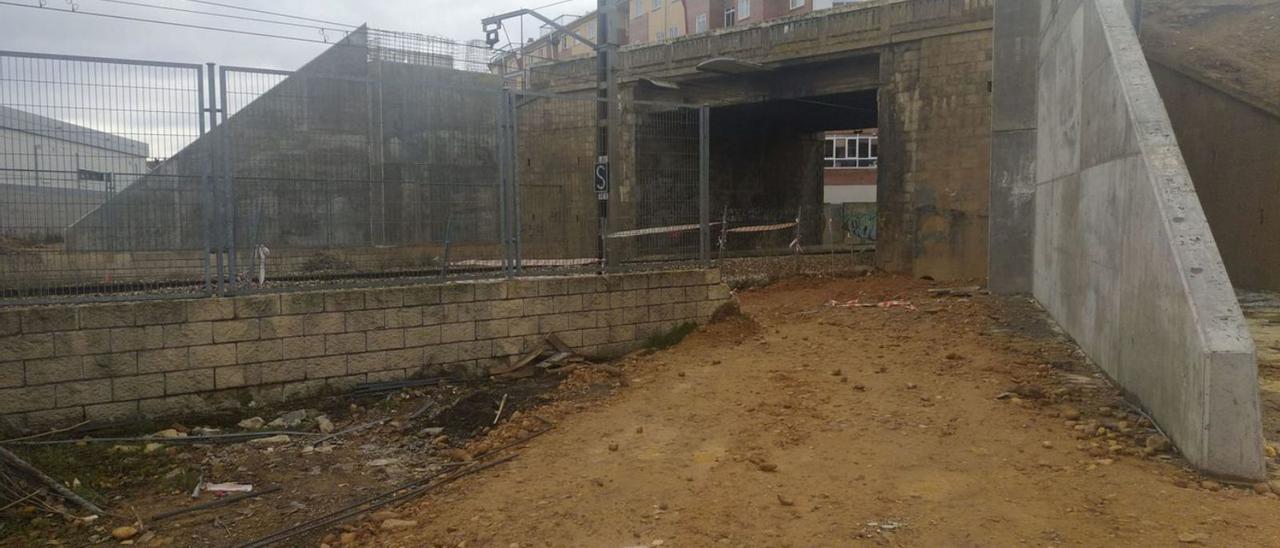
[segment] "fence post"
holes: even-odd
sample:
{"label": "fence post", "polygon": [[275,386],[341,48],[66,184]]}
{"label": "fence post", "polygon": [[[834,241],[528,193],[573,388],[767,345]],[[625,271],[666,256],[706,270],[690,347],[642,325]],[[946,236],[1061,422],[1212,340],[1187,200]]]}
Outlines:
{"label": "fence post", "polygon": [[222,143],[224,144],[221,152],[223,169],[222,177],[224,198],[223,207],[223,220],[225,227],[227,261],[228,267],[228,284],[234,291],[239,289],[237,264],[236,219],[236,210],[233,165],[233,142],[231,132],[225,127],[227,123],[229,110],[226,67],[222,66],[219,71],[219,89],[221,121],[224,126]]}
{"label": "fence post", "polygon": [[514,243],[513,252],[514,263],[513,268],[516,274],[522,273],[522,217],[520,191],[519,140],[519,118],[516,106],[518,97],[517,92],[507,91],[506,96],[506,104],[510,114],[510,140],[509,156],[511,168],[511,183],[510,190],[512,194],[513,214],[511,228]]}
{"label": "fence post", "polygon": [[699,259],[706,265],[710,265],[710,230],[709,219],[710,197],[709,181],[710,169],[710,151],[709,146],[710,132],[710,108],[704,105],[699,108],[699,213],[700,247]]}
{"label": "fence post", "polygon": [[[209,180],[208,195],[211,214],[208,225],[212,235],[220,235],[223,202],[219,198],[221,184],[218,169],[219,150],[221,143],[215,138],[211,137],[209,151]],[[218,109],[216,75],[215,64],[211,62],[206,64],[207,69],[209,130],[211,135],[218,124]],[[226,249],[225,243],[221,237],[210,237],[211,241],[215,248],[216,264],[216,279],[215,284],[217,294],[225,295],[227,291],[223,260],[223,256]]]}
{"label": "fence post", "polygon": [[511,144],[509,136],[510,128],[510,119],[507,107],[509,94],[503,89],[497,95],[497,147],[499,175],[497,191],[498,191],[500,226],[500,244],[502,252],[502,269],[504,276],[510,278],[512,274],[512,260],[510,230],[510,206],[508,196],[510,184],[510,157],[509,153]]}
{"label": "fence post", "polygon": [[[208,295],[214,294],[213,279],[210,271],[211,235],[213,225],[212,221],[213,217],[211,191],[211,178],[212,162],[205,165],[205,170],[201,178],[200,190],[199,194],[203,218],[203,224],[201,234],[204,250],[202,257],[203,283],[204,292]],[[200,136],[196,139],[204,138],[211,129],[206,123],[206,114],[207,110],[205,93],[206,77],[205,72],[198,69],[195,71],[197,84],[197,116]],[[210,80],[208,85],[213,85]]]}

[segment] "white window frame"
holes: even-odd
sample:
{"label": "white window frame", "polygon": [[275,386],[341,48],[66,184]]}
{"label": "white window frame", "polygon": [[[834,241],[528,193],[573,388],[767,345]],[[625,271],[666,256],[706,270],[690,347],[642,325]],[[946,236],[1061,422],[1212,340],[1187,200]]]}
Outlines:
{"label": "white window frame", "polygon": [[801,8],[806,5],[806,0],[790,0],[790,9],[793,10]]}
{"label": "white window frame", "polygon": [[[824,167],[828,169],[878,169],[878,135],[854,134],[856,135],[836,135],[828,136],[824,145]],[[826,152],[826,148],[829,144],[831,152]]]}
{"label": "white window frame", "polygon": [[730,6],[725,9],[724,16],[724,24],[723,26],[727,28],[736,25],[737,21],[736,10],[736,6],[731,2]]}
{"label": "white window frame", "polygon": [[656,41],[662,41],[666,39],[665,31],[657,31],[656,36]]}
{"label": "white window frame", "polygon": [[677,38],[680,36],[679,27],[673,26],[668,29],[668,38]]}
{"label": "white window frame", "polygon": [[736,17],[739,21],[750,18],[751,14],[751,0],[737,0],[737,12]]}
{"label": "white window frame", "polygon": [[657,11],[663,7],[663,4],[662,0],[653,0],[652,3],[652,11]]}
{"label": "white window frame", "polygon": [[707,14],[703,13],[698,15],[695,20],[695,33],[700,33],[708,31],[708,18]]}

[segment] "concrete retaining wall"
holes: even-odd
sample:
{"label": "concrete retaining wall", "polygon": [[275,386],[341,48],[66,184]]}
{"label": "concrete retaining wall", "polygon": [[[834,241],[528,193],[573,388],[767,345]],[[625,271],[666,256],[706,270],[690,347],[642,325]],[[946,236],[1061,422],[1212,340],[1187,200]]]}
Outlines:
{"label": "concrete retaining wall", "polygon": [[1249,479],[1265,478],[1254,347],[1129,17],[1121,0],[1041,1],[1037,110],[1035,228],[1033,259],[1033,294],[1080,346],[1162,426],[1190,462],[1210,473]]}
{"label": "concrete retaining wall", "polygon": [[247,402],[272,403],[349,389],[357,384],[450,372],[480,375],[535,347],[551,332],[585,355],[614,356],[639,347],[648,337],[687,322],[704,322],[731,297],[717,270],[486,281],[375,289],[324,291],[209,299],[0,309],[0,430],[25,431],[71,424],[84,420],[109,421],[204,412],[237,407]]}

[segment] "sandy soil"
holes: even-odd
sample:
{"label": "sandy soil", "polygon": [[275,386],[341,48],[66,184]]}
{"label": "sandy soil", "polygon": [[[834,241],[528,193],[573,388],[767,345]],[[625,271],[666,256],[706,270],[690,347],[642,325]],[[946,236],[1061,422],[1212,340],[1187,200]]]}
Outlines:
{"label": "sandy soil", "polygon": [[[624,362],[629,385],[601,402],[547,413],[558,423],[555,430],[528,443],[514,460],[470,477],[396,510],[329,535],[328,542],[386,546],[842,546],[864,542],[916,546],[1166,546],[1190,543],[1218,546],[1280,546],[1277,496],[1206,480],[1191,472],[1177,456],[1160,451],[1158,434],[1116,400],[1116,394],[1043,320],[1043,315],[1027,302],[982,296],[931,298],[922,282],[879,276],[859,279],[793,280],[740,295],[745,316],[711,326],[675,348]],[[915,308],[840,308],[824,304],[853,299],[872,303],[892,299],[909,300]],[[378,520],[392,518],[417,522],[404,530],[385,531]]]}

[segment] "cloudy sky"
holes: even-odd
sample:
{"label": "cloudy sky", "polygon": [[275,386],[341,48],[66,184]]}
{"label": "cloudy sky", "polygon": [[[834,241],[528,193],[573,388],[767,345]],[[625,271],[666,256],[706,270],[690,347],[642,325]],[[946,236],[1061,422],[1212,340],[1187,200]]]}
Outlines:
{"label": "cloudy sky", "polygon": [[[216,27],[317,40],[323,39],[319,27],[342,27],[309,21],[277,17],[189,0],[0,0],[0,49],[197,63],[214,62],[221,64],[293,70],[322,51],[325,45],[92,16],[91,12]],[[549,4],[556,0],[216,0],[217,4],[246,7],[350,25],[368,23],[372,28],[423,33],[461,40],[484,38],[479,19],[496,13]],[[571,0],[539,11],[550,17],[566,14],[583,14],[594,8],[596,0]],[[156,6],[282,21],[306,27],[281,25],[165,10]],[[520,22],[511,19],[506,30],[513,41],[519,40]],[[537,36],[538,23],[531,18],[524,22],[525,36]],[[329,42],[341,37],[341,31],[325,31]],[[10,5],[38,6],[43,3],[43,9]],[[74,8],[83,13],[66,13]]]}

